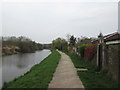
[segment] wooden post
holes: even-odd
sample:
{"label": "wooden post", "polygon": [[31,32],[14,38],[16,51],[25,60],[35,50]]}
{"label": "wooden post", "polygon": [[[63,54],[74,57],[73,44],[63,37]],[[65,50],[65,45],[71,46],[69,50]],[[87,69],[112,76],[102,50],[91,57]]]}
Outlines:
{"label": "wooden post", "polygon": [[101,54],[100,43],[98,46],[98,69],[100,72],[100,65],[101,56],[100,52]]}
{"label": "wooden post", "polygon": [[99,43],[97,46],[97,63],[96,64],[98,68],[99,65]]}
{"label": "wooden post", "polygon": [[105,52],[106,54],[105,49],[105,45],[104,40],[103,38],[102,47],[102,69],[104,70],[106,66],[106,61]]}
{"label": "wooden post", "polygon": [[102,66],[102,45],[100,44],[98,44],[97,49],[97,65],[99,72],[101,70]]}
{"label": "wooden post", "polygon": [[102,44],[104,43],[104,39],[102,33],[100,33],[98,37],[99,38],[98,51],[98,57],[97,61],[98,59],[97,64],[98,62],[97,66],[98,64],[98,70],[100,71],[103,65],[103,45]]}

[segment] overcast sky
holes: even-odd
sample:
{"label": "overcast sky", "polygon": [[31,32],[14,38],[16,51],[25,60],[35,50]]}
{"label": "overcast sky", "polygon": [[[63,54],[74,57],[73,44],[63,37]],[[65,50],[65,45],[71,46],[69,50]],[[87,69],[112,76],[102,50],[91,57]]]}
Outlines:
{"label": "overcast sky", "polygon": [[[37,2],[32,3],[28,2],[23,3],[19,2],[14,2],[10,3],[6,2],[3,4],[2,13],[2,32],[3,36],[26,36],[37,42],[44,43],[48,43],[57,38],[58,37],[66,38],[66,35],[69,34],[74,35],[77,37],[85,36],[90,37],[97,37],[97,36],[101,31],[104,35],[109,34],[115,32],[118,30],[118,3],[116,2],[41,2],[37,3]],[[6,1],[8,0],[4,0]]]}

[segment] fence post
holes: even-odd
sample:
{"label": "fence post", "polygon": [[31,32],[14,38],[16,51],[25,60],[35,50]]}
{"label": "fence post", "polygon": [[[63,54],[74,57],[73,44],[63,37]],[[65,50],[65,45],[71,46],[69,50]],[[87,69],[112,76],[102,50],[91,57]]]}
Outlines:
{"label": "fence post", "polygon": [[103,45],[104,41],[103,34],[101,32],[98,36],[99,40],[99,42],[97,50],[97,60],[98,70],[100,71],[102,67],[104,65],[103,62],[104,62],[103,59],[104,61],[103,55],[104,57],[103,52]]}
{"label": "fence post", "polygon": [[106,54],[105,56],[106,51],[106,47],[104,42],[103,40],[102,47],[102,69],[104,70],[106,66]]}
{"label": "fence post", "polygon": [[102,45],[100,44],[98,44],[97,49],[97,65],[99,72],[101,70],[102,66]]}
{"label": "fence post", "polygon": [[96,64],[98,68],[99,62],[99,43],[97,46],[97,61]]}
{"label": "fence post", "polygon": [[118,71],[119,69],[118,73],[118,77],[119,89],[120,87],[120,53],[119,55],[120,51],[120,44],[118,47],[118,56],[119,54],[118,59]]}

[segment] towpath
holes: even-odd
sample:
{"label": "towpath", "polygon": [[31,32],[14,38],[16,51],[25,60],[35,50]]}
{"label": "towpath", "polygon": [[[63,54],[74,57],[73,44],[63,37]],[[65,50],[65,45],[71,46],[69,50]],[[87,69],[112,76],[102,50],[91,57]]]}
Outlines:
{"label": "towpath", "polygon": [[54,74],[53,78],[50,83],[48,88],[83,88],[84,90],[84,87],[80,79],[79,80],[79,76],[77,74],[76,68],[74,66],[69,56],[68,56],[64,53],[60,51],[57,51],[61,54],[61,58]]}

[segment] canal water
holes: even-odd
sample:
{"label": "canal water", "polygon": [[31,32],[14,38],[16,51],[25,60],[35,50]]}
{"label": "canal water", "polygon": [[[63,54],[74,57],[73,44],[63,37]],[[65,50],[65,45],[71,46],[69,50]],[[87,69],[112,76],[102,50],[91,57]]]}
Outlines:
{"label": "canal water", "polygon": [[2,58],[2,83],[8,82],[13,80],[18,77],[25,74],[26,72],[30,70],[33,65],[34,67],[34,65],[39,63],[44,59],[50,54],[51,54],[51,51],[49,50],[40,50],[42,51],[37,51],[34,53],[17,54],[16,55],[4,56]]}

